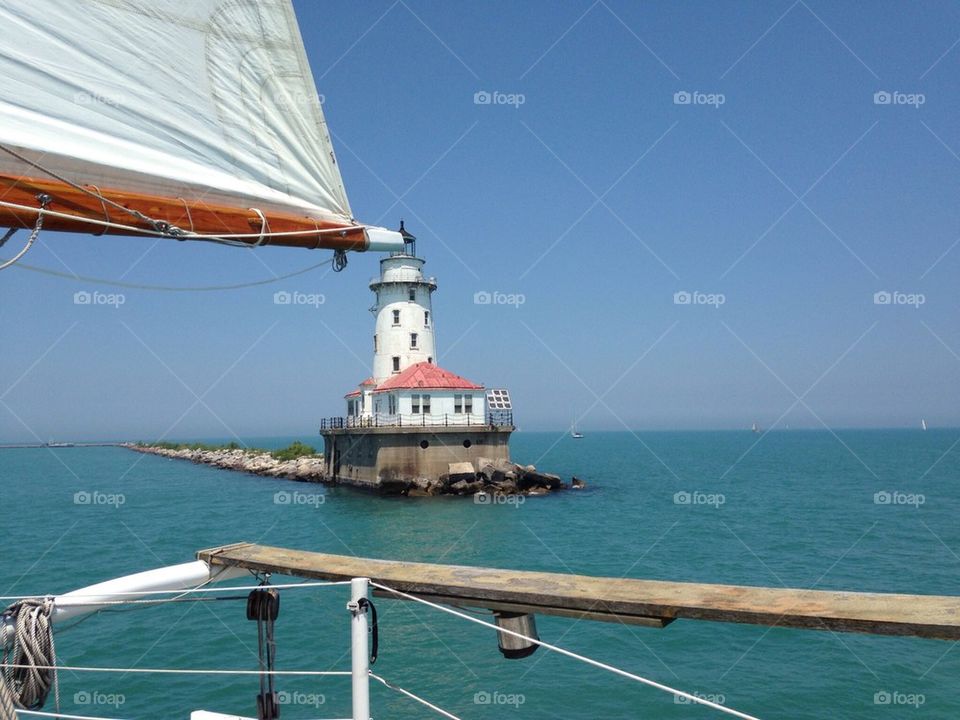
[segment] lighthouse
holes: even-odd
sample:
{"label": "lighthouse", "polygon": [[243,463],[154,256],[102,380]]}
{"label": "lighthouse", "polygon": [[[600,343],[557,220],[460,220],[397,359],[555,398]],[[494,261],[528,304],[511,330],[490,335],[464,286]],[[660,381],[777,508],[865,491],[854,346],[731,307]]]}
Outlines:
{"label": "lighthouse", "polygon": [[370,288],[377,297],[371,311],[376,316],[374,342],[373,378],[378,384],[418,363],[433,363],[436,356],[432,295],[437,288],[436,279],[423,276],[424,260],[416,256],[415,237],[407,232],[401,220],[400,231],[404,240],[404,249],[380,259],[380,276],[371,281]]}
{"label": "lighthouse", "polygon": [[423,274],[425,260],[416,254],[416,238],[406,230],[402,221],[399,229],[405,246],[380,259],[380,274],[368,284],[376,299],[370,309],[374,316],[372,374],[344,396],[347,414],[322,420],[327,475],[338,481],[377,488],[387,492],[404,492],[414,483],[448,476],[485,462],[509,461],[509,437],[514,429],[510,394],[503,388],[491,389],[438,366],[433,297],[438,281]]}

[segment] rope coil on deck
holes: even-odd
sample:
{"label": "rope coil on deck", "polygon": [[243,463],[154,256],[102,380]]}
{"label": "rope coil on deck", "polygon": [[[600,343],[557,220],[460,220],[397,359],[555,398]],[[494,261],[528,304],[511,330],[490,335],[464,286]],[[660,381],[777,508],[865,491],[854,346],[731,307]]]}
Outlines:
{"label": "rope coil on deck", "polygon": [[0,720],[16,720],[15,709],[41,709],[52,689],[54,693],[57,708],[59,709],[59,690],[56,665],[56,655],[51,617],[54,611],[53,597],[21,600],[9,607],[0,618],[0,628],[13,633],[13,641],[10,648],[4,650],[0,672]]}

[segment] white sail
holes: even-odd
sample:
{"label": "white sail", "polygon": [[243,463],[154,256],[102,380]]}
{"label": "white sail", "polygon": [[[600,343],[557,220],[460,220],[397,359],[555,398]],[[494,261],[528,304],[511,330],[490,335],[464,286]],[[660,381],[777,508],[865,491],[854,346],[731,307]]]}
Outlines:
{"label": "white sail", "polygon": [[[0,142],[74,182],[162,196],[302,213],[333,222],[352,223],[352,215],[290,0],[4,0],[0,5]],[[0,172],[38,177],[37,170],[0,152]]]}

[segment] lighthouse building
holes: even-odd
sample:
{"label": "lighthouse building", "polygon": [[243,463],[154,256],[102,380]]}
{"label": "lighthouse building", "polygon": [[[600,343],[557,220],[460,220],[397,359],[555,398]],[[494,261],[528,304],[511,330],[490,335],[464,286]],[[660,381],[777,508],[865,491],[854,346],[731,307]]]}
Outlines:
{"label": "lighthouse building", "polygon": [[432,297],[438,286],[435,278],[423,275],[424,260],[416,255],[415,238],[401,226],[405,248],[380,259],[380,274],[369,283],[374,296],[373,374],[345,395],[346,416],[324,419],[321,429],[325,442],[328,474],[340,480],[386,488],[418,478],[438,476],[449,471],[451,463],[475,462],[479,459],[509,459],[508,439],[513,429],[512,408],[507,390],[487,388],[438,366]]}

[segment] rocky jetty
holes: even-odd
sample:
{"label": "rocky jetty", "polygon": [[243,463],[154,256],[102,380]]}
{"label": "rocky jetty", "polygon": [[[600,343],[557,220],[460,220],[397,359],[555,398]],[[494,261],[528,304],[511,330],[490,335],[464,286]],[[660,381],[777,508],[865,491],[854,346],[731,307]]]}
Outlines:
{"label": "rocky jetty", "polygon": [[559,475],[539,471],[532,465],[525,466],[502,460],[490,460],[480,457],[475,464],[467,462],[449,463],[448,472],[436,478],[415,478],[410,480],[394,481],[394,492],[410,496],[430,496],[450,494],[459,495],[477,495],[494,497],[524,495],[529,496],[544,495],[554,491],[572,488],[580,489],[586,485],[581,479],[574,478],[571,485],[564,483]]}
{"label": "rocky jetty", "polygon": [[[569,488],[581,490],[586,484],[575,476],[570,484],[564,483],[559,475],[539,471],[532,465],[519,465],[508,461],[479,458],[476,464],[468,462],[449,463],[448,472],[434,478],[395,478],[381,481],[376,489],[383,494],[408,496],[467,495],[478,495],[482,497],[535,496]],[[275,458],[270,452],[240,448],[218,448],[212,449],[178,448],[128,443],[123,446],[137,452],[213,466],[222,469],[303,482],[338,484],[342,482],[326,477],[323,455],[307,455],[287,460]],[[368,484],[357,485],[372,490]]]}
{"label": "rocky jetty", "polygon": [[280,460],[268,452],[244,449],[198,449],[184,448],[176,449],[157,446],[134,444],[123,445],[134,451],[209,465],[223,469],[304,482],[325,482],[323,455],[311,455],[289,460]]}

